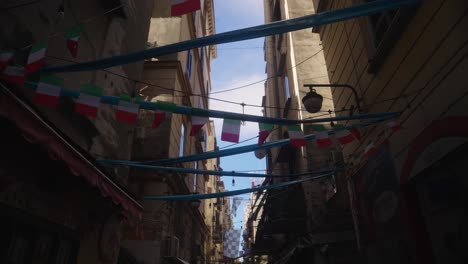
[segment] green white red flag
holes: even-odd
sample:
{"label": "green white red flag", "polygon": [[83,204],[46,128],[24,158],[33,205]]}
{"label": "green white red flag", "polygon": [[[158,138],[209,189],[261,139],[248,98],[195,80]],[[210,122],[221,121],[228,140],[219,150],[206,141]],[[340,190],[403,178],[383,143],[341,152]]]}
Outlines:
{"label": "green white red flag", "polygon": [[5,50],[0,50],[0,72],[1,72],[7,67],[9,63],[12,59],[14,55],[14,53],[13,51]]}
{"label": "green white red flag", "polygon": [[157,104],[157,108],[161,110],[167,110],[165,111],[155,111],[154,115],[154,119],[152,125],[153,128],[155,128],[159,127],[160,124],[165,121],[166,117],[166,111],[171,112],[173,112],[177,106],[175,104],[166,102],[159,101],[155,104]]}
{"label": "green white red flag", "polygon": [[331,139],[328,134],[328,132],[325,127],[324,125],[313,125],[312,128],[314,132],[316,140],[316,143],[318,147],[327,147],[332,145],[333,143]]}
{"label": "green white red flag", "polygon": [[47,42],[43,41],[32,46],[29,55],[27,62],[26,69],[26,74],[29,74],[38,71],[42,66],[44,62],[45,54],[46,54]]}
{"label": "green white red flag", "polygon": [[34,101],[38,104],[51,107],[56,107],[60,93],[62,87],[64,82],[62,78],[56,76],[48,75],[42,75],[36,89],[34,97]]}
{"label": "green white red flag", "polygon": [[201,7],[200,0],[171,0],[171,16],[179,16],[196,11],[201,9]]}
{"label": "green white red flag", "polygon": [[335,136],[338,141],[341,145],[347,144],[353,141],[354,139],[354,137],[352,133],[342,125],[335,125],[334,129],[335,131]]}
{"label": "green white red flag", "polygon": [[306,145],[306,141],[304,137],[304,135],[300,126],[301,125],[289,125],[288,128],[288,132],[290,140],[290,144],[294,147],[301,147]]}
{"label": "green white red flag", "polygon": [[25,68],[23,67],[15,66],[11,66],[11,65],[6,67],[2,73],[1,78],[2,79],[6,82],[11,84],[22,85],[23,85],[25,78]]}
{"label": "green white red flag", "polygon": [[224,119],[223,124],[221,138],[221,140],[230,142],[237,143],[239,142],[240,130],[241,125],[241,121],[239,120]]}
{"label": "green white red flag", "polygon": [[117,120],[130,124],[134,124],[136,123],[139,110],[139,104],[135,103],[134,102],[134,98],[131,97],[127,94],[121,94],[119,102],[117,108],[116,116],[116,120]]}
{"label": "green white red flag", "polygon": [[394,132],[395,132],[401,129],[401,125],[395,121],[393,120],[385,124],[386,128]]}
{"label": "green white red flag", "polygon": [[372,141],[366,146],[366,147],[364,151],[364,157],[367,158],[371,157],[372,155],[376,153],[377,149],[374,145]]}
{"label": "green white red flag", "polygon": [[82,31],[82,27],[80,26],[74,26],[65,32],[65,35],[67,39],[67,47],[72,57],[75,58],[77,57],[78,47],[78,45],[80,37]]}
{"label": "green white red flag", "polygon": [[101,89],[93,85],[89,84],[81,85],[80,94],[78,98],[75,103],[75,112],[87,116],[92,117],[96,117],[98,109],[100,105],[101,101],[101,97],[103,93]]}
{"label": "green white red flag", "polygon": [[195,136],[198,132],[209,120],[209,118],[208,117],[192,116],[191,118],[192,124],[191,129],[190,136]]}
{"label": "green white red flag", "polygon": [[259,123],[259,129],[258,144],[259,146],[263,145],[263,144],[268,137],[271,132],[272,131],[274,126],[273,124]]}

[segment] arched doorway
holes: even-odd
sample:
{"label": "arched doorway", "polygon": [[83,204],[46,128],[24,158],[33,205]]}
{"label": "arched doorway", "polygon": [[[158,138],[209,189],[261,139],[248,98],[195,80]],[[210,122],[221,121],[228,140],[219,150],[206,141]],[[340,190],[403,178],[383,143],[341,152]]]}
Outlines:
{"label": "arched doorway", "polygon": [[[467,191],[466,168],[468,168],[468,143],[459,144],[468,140],[468,116],[452,116],[435,121],[421,132],[414,140],[410,146],[400,174],[401,202],[405,222],[410,240],[414,241],[414,248],[421,262],[428,263],[466,263],[468,259],[468,242],[466,225],[468,212],[466,207]],[[443,152],[438,156],[427,158],[432,150],[437,148]],[[423,159],[429,159],[431,165],[421,168],[421,163],[424,163]],[[453,150],[453,143],[457,141],[458,147]]]}

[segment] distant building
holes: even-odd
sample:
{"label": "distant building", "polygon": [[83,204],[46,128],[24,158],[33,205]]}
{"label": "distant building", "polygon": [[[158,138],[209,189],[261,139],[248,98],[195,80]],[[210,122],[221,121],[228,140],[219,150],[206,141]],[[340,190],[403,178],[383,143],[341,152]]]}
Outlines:
{"label": "distant building", "polygon": [[[222,222],[219,218],[218,210],[224,210],[224,205],[213,199],[186,202],[168,201],[143,201],[145,209],[139,235],[135,235],[135,227],[127,226],[123,246],[139,261],[143,263],[204,263],[216,260],[219,251],[222,247]],[[210,46],[146,60],[144,64],[143,81],[152,85],[143,85],[139,87],[139,94],[147,101],[161,101],[204,109],[208,108],[207,96],[211,89],[211,60],[216,58],[216,46]],[[192,126],[190,116],[168,114],[165,121],[156,129],[151,128],[154,116],[152,111],[146,111],[142,115],[134,142],[132,158],[136,160],[149,160],[178,157],[211,151],[217,149],[213,122],[209,122],[194,136],[190,136]],[[178,17],[170,17],[170,1],[155,1],[153,6],[147,47],[156,47],[213,34],[215,33],[213,1],[202,1],[201,10]],[[143,169],[131,169],[130,188],[139,196],[218,192],[219,176],[160,172]],[[219,159],[178,164],[174,166],[204,170],[219,170]]]}

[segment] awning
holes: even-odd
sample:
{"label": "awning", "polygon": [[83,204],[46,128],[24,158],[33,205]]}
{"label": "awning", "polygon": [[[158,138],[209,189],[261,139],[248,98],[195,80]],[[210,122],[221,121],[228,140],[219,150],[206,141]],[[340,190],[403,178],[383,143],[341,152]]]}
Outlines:
{"label": "awning", "polygon": [[118,186],[101,170],[94,164],[94,160],[88,158],[62,136],[45,120],[34,111],[31,107],[0,83],[0,115],[16,124],[28,141],[40,144],[45,148],[53,159],[65,161],[72,175],[84,178],[91,186],[99,189],[102,196],[110,198],[114,203],[122,206],[124,210],[134,217],[141,218],[143,207],[139,204],[122,189]]}

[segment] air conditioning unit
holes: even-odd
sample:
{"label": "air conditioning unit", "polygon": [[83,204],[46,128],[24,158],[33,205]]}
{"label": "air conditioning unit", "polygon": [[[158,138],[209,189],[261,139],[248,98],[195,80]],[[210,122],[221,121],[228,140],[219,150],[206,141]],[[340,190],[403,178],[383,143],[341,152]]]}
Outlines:
{"label": "air conditioning unit", "polygon": [[174,236],[170,236],[165,239],[163,243],[163,257],[178,257],[179,255],[179,240],[178,238]]}

